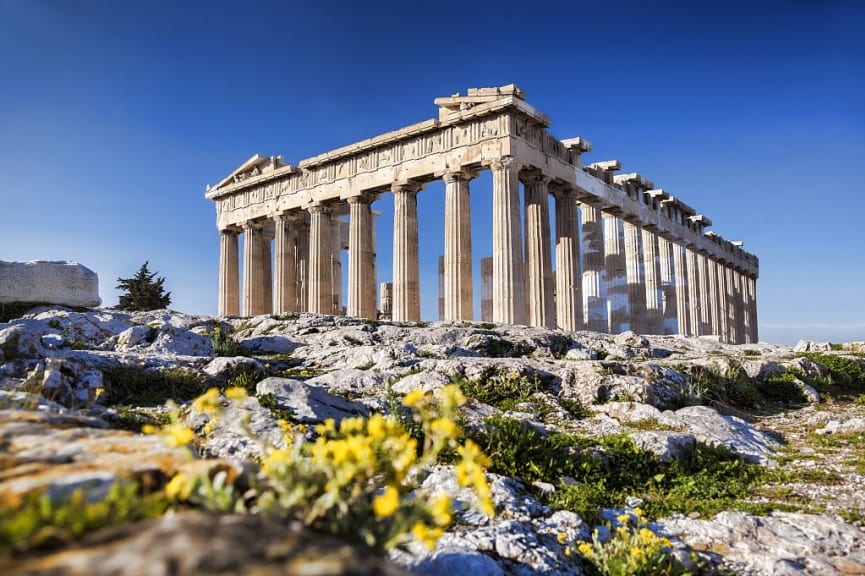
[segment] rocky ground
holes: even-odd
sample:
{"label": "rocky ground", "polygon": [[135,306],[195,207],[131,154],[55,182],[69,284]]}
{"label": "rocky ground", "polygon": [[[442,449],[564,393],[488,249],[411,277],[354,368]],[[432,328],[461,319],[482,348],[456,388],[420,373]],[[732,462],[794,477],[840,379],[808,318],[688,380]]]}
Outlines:
{"label": "rocky ground", "polygon": [[[865,404],[850,394],[820,394],[811,384],[828,381],[828,368],[804,353],[816,350],[864,365],[861,343],[836,347],[805,342],[794,348],[764,344],[729,346],[711,339],[577,333],[475,323],[399,324],[304,314],[243,319],[188,316],[166,311],[131,313],[102,309],[82,312],[44,307],[0,327],[0,510],[13,511],[34,494],[46,494],[50,502],[63,503],[77,490],[93,503],[106,499],[114,486],[132,482],[159,490],[179,472],[190,475],[251,467],[261,451],[261,437],[277,445],[281,440],[279,416],[305,424],[393,410],[393,399],[417,389],[432,391],[458,380],[470,401],[463,411],[465,429],[483,434],[494,415],[522,423],[542,436],[560,434],[596,438],[624,435],[661,462],[685,458],[696,445],[723,445],[766,472],[744,497],[717,515],[700,514],[693,505],[650,518],[649,529],[671,540],[676,556],[686,560],[693,551],[711,570],[747,574],[865,574],[863,475],[865,471]],[[566,475],[522,477],[488,473],[496,515],[490,519],[466,507],[431,552],[419,544],[392,551],[386,561],[359,546],[253,516],[186,511],[78,536],[48,533],[39,549],[3,541],[0,570],[23,574],[361,573],[588,574],[589,570],[566,553],[569,546],[584,542],[655,498],[650,488],[635,490],[615,506],[579,516],[556,499],[576,480]],[[167,396],[187,400],[210,386],[222,386],[240,374],[254,379],[255,396],[225,403],[226,416],[203,435],[207,421],[190,409],[181,410],[196,431],[199,458],[190,459],[184,449],[166,447],[158,437],[139,434],[141,423],[161,421]],[[430,491],[444,490],[459,502],[474,498],[456,484],[452,467],[441,464],[423,481]],[[247,417],[254,438],[239,432],[233,423]],[[791,391],[790,398],[777,397],[772,386]]]}

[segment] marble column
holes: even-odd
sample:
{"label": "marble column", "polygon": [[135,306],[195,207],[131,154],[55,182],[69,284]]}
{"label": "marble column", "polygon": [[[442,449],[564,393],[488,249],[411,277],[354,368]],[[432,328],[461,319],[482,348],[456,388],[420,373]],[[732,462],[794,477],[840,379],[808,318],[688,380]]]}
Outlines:
{"label": "marble column", "polygon": [[273,276],[272,253],[272,244],[273,240],[272,231],[267,228],[264,228],[260,237],[261,246],[259,250],[261,251],[264,271],[263,270],[262,281],[264,289],[264,314],[271,314],[273,311]]}
{"label": "marble column", "polygon": [[539,170],[525,171],[522,177],[524,185],[526,291],[528,324],[532,326],[554,328],[552,293],[552,287],[547,281],[551,277],[550,228],[548,190],[549,178],[544,176]]}
{"label": "marble column", "polygon": [[309,311],[313,313],[324,314],[332,314],[333,304],[332,275],[332,249],[331,245],[332,239],[330,216],[331,207],[320,204],[316,204],[307,208],[310,218],[309,249],[308,279],[309,291],[308,301]]}
{"label": "marble column", "polygon": [[603,213],[604,228],[606,289],[608,308],[608,333],[619,334],[629,328],[629,316],[628,293],[625,252],[624,245],[624,229],[622,220],[613,214]]}
{"label": "marble column", "polygon": [[248,222],[243,225],[244,235],[243,293],[243,315],[252,316],[268,313],[270,308],[266,303],[267,291],[267,285],[271,281],[268,273],[270,256],[269,252],[265,254],[266,245],[263,235],[263,225],[259,223]]}
{"label": "marble column", "polygon": [[646,287],[643,266],[642,230],[639,224],[628,221],[624,221],[625,254],[628,297],[629,322],[630,330],[638,334],[648,334],[648,325],[646,305]]}
{"label": "marble column", "polygon": [[494,160],[491,164],[493,180],[493,321],[497,323],[512,324],[526,324],[526,307],[519,197],[519,185],[518,174],[520,166],[511,156]]}
{"label": "marble column", "polygon": [[729,306],[726,271],[726,266],[723,262],[719,261],[715,263],[717,282],[718,314],[718,334],[722,342],[726,343],[730,342],[729,319],[728,306]]}
{"label": "marble column", "polygon": [[653,230],[642,228],[642,250],[646,308],[646,330],[648,334],[664,334],[663,309],[663,299],[660,266],[660,259],[658,253],[658,236]]}
{"label": "marble column", "polygon": [[274,243],[274,313],[279,314],[287,312],[293,312],[297,310],[297,280],[296,259],[297,239],[288,214],[281,214],[274,217],[275,230]]}
{"label": "marble column", "polygon": [[567,331],[575,331],[583,328],[582,281],[580,261],[580,246],[578,234],[577,208],[574,191],[567,189],[559,189],[554,192],[555,201],[556,231],[556,269],[555,273],[556,285],[556,328]]}
{"label": "marble column", "polygon": [[677,333],[681,335],[692,335],[690,324],[689,301],[688,287],[690,278],[687,274],[686,255],[686,249],[681,245],[677,243],[673,243],[674,269],[676,291]]}
{"label": "marble column", "polygon": [[440,321],[445,321],[445,283],[444,279],[445,275],[445,260],[442,254],[438,259],[438,317]]}
{"label": "marble column", "polygon": [[700,287],[697,269],[697,264],[696,253],[689,247],[685,247],[686,267],[686,271],[688,279],[688,305],[690,334],[696,336],[702,335],[700,319],[701,302],[700,299]]}
{"label": "marble column", "polygon": [[712,306],[709,280],[708,263],[706,254],[702,252],[696,252],[697,273],[699,285],[700,319],[701,335],[713,334],[711,322],[711,310]]}
{"label": "marble column", "polygon": [[470,175],[462,172],[449,172],[444,175],[445,189],[445,235],[443,289],[444,305],[443,316],[445,320],[473,320],[472,256],[471,227],[469,193],[469,181]]}
{"label": "marble column", "polygon": [[297,311],[306,312],[310,311],[309,304],[309,237],[310,233],[309,216],[308,212],[302,211],[302,217],[298,220],[297,227],[297,282],[296,286],[297,300]]}
{"label": "marble column", "polygon": [[710,333],[714,335],[720,335],[720,301],[718,287],[718,273],[717,262],[711,258],[707,258],[707,273],[708,291],[710,303],[709,317]]}
{"label": "marble column", "polygon": [[374,263],[373,236],[373,223],[370,199],[362,196],[348,198],[350,214],[349,227],[348,306],[347,312],[348,316],[372,319],[376,318]]}
{"label": "marble column", "polygon": [[678,334],[677,289],[675,271],[675,252],[678,247],[673,241],[663,237],[658,237],[661,286],[663,305],[663,334],[668,335]]}
{"label": "marble column", "polygon": [[736,324],[736,314],[735,291],[733,272],[733,268],[728,264],[724,267],[725,285],[725,296],[727,324],[727,337],[726,341],[729,343],[737,343]]}
{"label": "marble column", "polygon": [[236,316],[240,315],[239,304],[239,251],[238,232],[232,229],[220,230],[219,290],[218,311],[219,316]]}
{"label": "marble column", "polygon": [[393,301],[392,297],[393,289],[393,282],[382,282],[380,285],[381,311],[381,318],[383,319],[390,320],[392,316],[392,307]]}
{"label": "marble column", "polygon": [[736,311],[736,329],[737,335],[736,344],[744,343],[747,341],[746,332],[746,310],[745,301],[746,297],[744,291],[744,276],[738,269],[733,271],[734,276]]}
{"label": "marble column", "polygon": [[750,311],[750,319],[751,319],[749,339],[750,344],[759,342],[759,336],[757,314],[756,277],[749,277],[746,278],[748,289],[748,304]]}
{"label": "marble column", "polygon": [[599,332],[608,332],[606,293],[603,278],[605,256],[604,251],[604,240],[601,209],[595,205],[581,203],[580,208],[582,219],[583,288],[585,302],[584,315],[588,330]]}
{"label": "marble column", "polygon": [[344,220],[332,216],[330,220],[331,240],[331,279],[332,299],[331,310],[330,314],[337,315],[343,315],[342,272],[342,252],[345,240],[343,227],[347,224]]}
{"label": "marble column", "polygon": [[493,274],[493,257],[485,257],[481,259],[481,320],[484,322],[493,322],[493,290],[492,286]]}
{"label": "marble column", "polygon": [[393,293],[392,320],[397,321],[419,322],[420,316],[417,204],[417,193],[420,188],[413,184],[394,184],[392,188],[394,199]]}

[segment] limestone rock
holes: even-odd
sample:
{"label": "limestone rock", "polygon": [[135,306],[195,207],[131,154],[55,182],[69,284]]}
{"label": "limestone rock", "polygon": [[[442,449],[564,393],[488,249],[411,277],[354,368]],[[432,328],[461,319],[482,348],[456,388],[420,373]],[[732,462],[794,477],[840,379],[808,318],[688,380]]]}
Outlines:
{"label": "limestone rock", "polygon": [[664,431],[644,431],[630,434],[630,437],[634,442],[637,448],[651,452],[657,456],[661,461],[669,461],[680,457],[689,448],[695,444],[696,440],[692,434],[678,432]]}
{"label": "limestone rock", "polygon": [[367,549],[294,525],[288,525],[256,515],[244,515],[190,512],[171,515],[131,525],[107,529],[87,536],[79,547],[36,558],[26,559],[6,568],[19,575],[63,574],[67,576],[189,576],[205,574],[234,574],[240,576],[258,576],[270,574],[280,574],[290,576],[363,575],[408,576],[406,571],[375,555]]}
{"label": "limestone rock", "polygon": [[330,394],[325,387],[287,378],[270,377],[258,383],[256,390],[258,394],[273,394],[280,408],[289,409],[293,412],[293,421],[305,423],[318,423],[330,418],[339,421],[347,417],[353,417],[357,415],[367,415],[367,409],[363,404],[352,402],[340,397]]}
{"label": "limestone rock", "polygon": [[750,461],[768,465],[776,449],[780,448],[780,443],[770,436],[755,429],[743,420],[734,416],[722,415],[709,406],[690,406],[674,411],[662,412],[661,423],[676,427],[680,427],[692,434],[699,441],[711,444],[721,444]]}
{"label": "limestone rock", "polygon": [[98,278],[95,272],[75,262],[53,261],[9,262],[0,261],[0,303],[12,303],[16,302],[53,304],[74,307],[95,307],[101,304],[98,292]]}

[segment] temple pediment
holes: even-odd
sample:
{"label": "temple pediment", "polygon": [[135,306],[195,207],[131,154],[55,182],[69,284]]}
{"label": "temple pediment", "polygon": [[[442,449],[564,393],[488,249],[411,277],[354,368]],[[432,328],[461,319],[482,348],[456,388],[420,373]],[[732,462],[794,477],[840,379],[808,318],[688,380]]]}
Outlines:
{"label": "temple pediment", "polygon": [[229,175],[214,186],[206,188],[207,192],[218,190],[234,183],[274,171],[279,168],[288,166],[284,161],[282,156],[273,156],[267,157],[259,154],[255,154],[233,171]]}

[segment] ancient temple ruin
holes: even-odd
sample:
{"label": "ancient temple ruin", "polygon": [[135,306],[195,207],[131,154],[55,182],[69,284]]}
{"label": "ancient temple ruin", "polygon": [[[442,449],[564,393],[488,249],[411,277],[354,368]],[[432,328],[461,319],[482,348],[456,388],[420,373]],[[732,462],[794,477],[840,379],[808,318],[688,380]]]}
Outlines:
{"label": "ancient temple ruin", "polygon": [[[341,313],[342,274],[339,251],[348,249],[347,315],[375,319],[377,279],[372,202],[383,192],[394,196],[392,285],[387,295],[390,317],[396,321],[420,321],[417,194],[425,184],[438,179],[445,181],[444,252],[441,267],[441,316],[446,320],[473,320],[470,182],[482,170],[492,171],[492,260],[483,262],[483,284],[492,288],[481,307],[492,322],[617,333],[627,329],[646,334],[718,335],[723,342],[757,342],[756,282],[758,258],[710,230],[711,220],[637,173],[621,174],[618,160],[584,164],[581,155],[592,148],[582,137],[559,141],[547,131],[551,120],[527,103],[523,91],[512,85],[496,88],[468,89],[467,94],[434,99],[440,116],[288,165],[278,157],[253,156],[205,194],[216,203],[220,240],[219,313],[227,316],[293,312]],[[238,235],[244,234],[241,275]],[[554,227],[550,219],[550,194],[554,200]]]}

